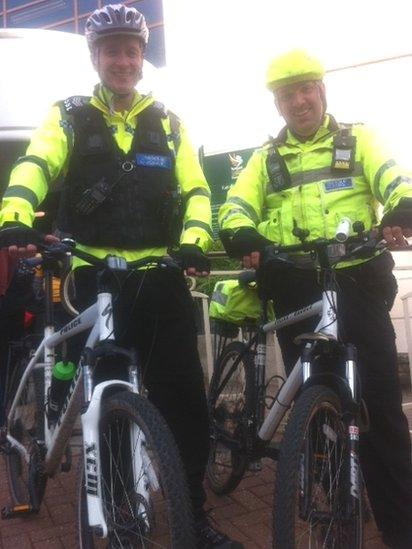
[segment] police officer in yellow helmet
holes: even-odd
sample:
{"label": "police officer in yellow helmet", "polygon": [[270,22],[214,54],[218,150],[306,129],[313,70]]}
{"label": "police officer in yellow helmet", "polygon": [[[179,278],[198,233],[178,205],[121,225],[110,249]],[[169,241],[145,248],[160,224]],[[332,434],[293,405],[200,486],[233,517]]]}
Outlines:
{"label": "police officer in yellow helmet", "polygon": [[[13,255],[33,254],[36,249],[31,229],[35,211],[59,175],[63,175],[64,183],[56,225],[59,232],[72,235],[80,248],[101,259],[109,254],[123,257],[128,261],[154,256],[163,257],[169,249],[180,257],[182,265],[188,274],[204,276],[210,271],[209,261],[205,254],[212,241],[210,199],[210,191],[184,127],[179,118],[149,95],[143,96],[134,88],[142,76],[144,52],[149,38],[149,31],[144,16],[134,8],[120,3],[97,8],[86,21],[85,32],[93,63],[100,80],[91,97],[70,97],[53,105],[46,120],[34,133],[26,155],[18,160],[13,170],[0,214],[0,247],[7,247]],[[144,369],[144,381],[150,399],[163,414],[175,437],[186,469],[195,518],[199,547],[241,548],[209,523],[203,508],[206,497],[202,484],[208,455],[209,428],[203,378],[198,352],[193,305],[182,273],[167,268],[135,271],[123,282],[121,292],[115,302],[121,344],[137,347]],[[85,309],[96,297],[96,276],[93,267],[77,263],[75,270],[76,295],[79,308]],[[140,545],[140,538],[131,545]]]}
{"label": "police officer in yellow helmet", "polygon": [[[361,222],[366,231],[378,226],[389,248],[400,249],[407,245],[405,238],[412,235],[412,180],[383,149],[375,135],[361,124],[340,124],[326,110],[325,86],[322,80],[326,71],[318,60],[302,50],[293,50],[273,59],[267,68],[266,85],[273,94],[276,108],[287,124],[277,136],[255,152],[235,183],[228,192],[226,201],[219,211],[219,222],[230,253],[241,258],[246,267],[259,267],[260,253],[268,243],[276,242],[285,245],[297,244],[304,234],[308,241],[320,238],[333,238],[337,225],[342,218]],[[394,263],[389,251],[370,259],[341,263],[337,270],[340,320],[347,340],[356,345],[359,355],[362,394],[370,414],[370,430],[361,436],[361,464],[376,521],[385,541],[390,547],[406,549],[412,547],[412,482],[411,447],[407,421],[401,407],[401,393],[397,370],[397,355],[394,330],[388,315],[398,289],[392,271]],[[321,294],[315,269],[291,269],[276,274],[276,283],[268,281],[267,291],[273,299],[275,314],[281,316],[316,301]],[[279,330],[278,336],[287,372],[291,370],[299,354],[299,348],[293,342],[295,335],[314,330],[314,322],[310,319],[296,325]],[[378,204],[383,204],[383,219],[379,221]],[[303,265],[310,266],[310,260],[304,256],[299,258]]]}

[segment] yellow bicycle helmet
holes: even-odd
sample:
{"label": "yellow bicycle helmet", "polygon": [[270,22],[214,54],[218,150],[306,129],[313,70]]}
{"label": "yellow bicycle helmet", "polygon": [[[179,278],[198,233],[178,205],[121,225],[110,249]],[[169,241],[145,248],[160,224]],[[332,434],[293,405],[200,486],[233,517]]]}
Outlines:
{"label": "yellow bicycle helmet", "polygon": [[305,50],[295,49],[275,58],[269,64],[266,73],[266,85],[270,91],[274,91],[287,84],[309,80],[322,80],[325,70],[319,60],[309,55]]}

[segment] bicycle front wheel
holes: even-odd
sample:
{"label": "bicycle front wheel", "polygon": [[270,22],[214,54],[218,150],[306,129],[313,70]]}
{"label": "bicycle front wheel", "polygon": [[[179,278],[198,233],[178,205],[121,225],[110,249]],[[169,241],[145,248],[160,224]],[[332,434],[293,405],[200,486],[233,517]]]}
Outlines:
{"label": "bicycle front wheel", "polygon": [[355,467],[351,466],[351,456],[348,447],[347,428],[343,421],[340,401],[336,393],[327,387],[318,385],[309,388],[303,392],[294,405],[282,440],[277,468],[274,499],[274,547],[283,549],[312,548],[360,549],[362,545],[362,525],[361,488],[357,494],[357,505],[353,505],[351,490],[355,486],[362,486],[359,466]]}
{"label": "bicycle front wheel", "polygon": [[83,470],[80,475],[77,527],[80,549],[107,548],[191,548],[195,547],[190,502],[184,473],[173,438],[164,420],[156,409],[146,398],[124,391],[107,398],[103,403],[99,427],[101,479],[101,495],[105,517],[108,528],[108,538],[102,539],[89,527],[85,480]]}
{"label": "bicycle front wheel", "polygon": [[215,371],[212,377],[208,398],[208,402],[211,425],[211,440],[209,457],[207,467],[207,476],[212,490],[217,494],[227,494],[234,490],[241,480],[248,465],[248,460],[246,443],[255,400],[254,395],[254,365],[253,358],[250,352],[245,351],[246,345],[240,342],[233,342],[225,347],[217,362]]}

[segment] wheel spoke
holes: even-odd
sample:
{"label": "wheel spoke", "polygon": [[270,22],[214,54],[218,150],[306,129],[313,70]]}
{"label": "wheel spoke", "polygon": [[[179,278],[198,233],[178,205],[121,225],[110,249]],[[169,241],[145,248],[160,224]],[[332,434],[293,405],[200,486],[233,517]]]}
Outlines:
{"label": "wheel spoke", "polygon": [[249,416],[251,412],[253,384],[253,361],[250,352],[245,352],[245,344],[238,342],[233,342],[224,348],[218,361],[212,382],[209,397],[209,405],[212,427],[211,450],[207,467],[207,475],[212,489],[217,493],[229,493],[240,481],[246,468],[247,462],[245,450]]}
{"label": "wheel spoke", "polygon": [[[158,425],[158,412],[144,399],[128,393],[120,393],[119,398],[111,397],[101,420],[100,449],[102,469],[101,476],[103,506],[108,528],[108,540],[95,537],[92,530],[93,545],[86,545],[87,549],[108,547],[113,548],[126,548],[185,547],[186,538],[191,540],[192,532],[188,532],[190,504],[184,488],[178,483],[184,483],[184,477],[175,448],[170,433],[163,430],[167,427]],[[80,535],[84,537],[87,530],[87,522],[83,524],[80,516],[81,527]],[[145,415],[143,421],[138,414],[143,411]]]}
{"label": "wheel spoke", "polygon": [[[343,547],[350,549],[361,547],[362,539],[361,513],[354,513],[352,517],[347,517],[344,495],[349,493],[348,471],[349,457],[347,429],[342,420],[337,396],[328,389],[317,385],[304,391],[292,411],[282,444],[281,455],[278,466],[275,502],[283,503],[276,506],[274,518],[275,522],[275,541],[279,546],[325,548]],[[282,479],[289,478],[287,487],[281,486]],[[286,500],[290,500],[290,504],[283,505]]]}

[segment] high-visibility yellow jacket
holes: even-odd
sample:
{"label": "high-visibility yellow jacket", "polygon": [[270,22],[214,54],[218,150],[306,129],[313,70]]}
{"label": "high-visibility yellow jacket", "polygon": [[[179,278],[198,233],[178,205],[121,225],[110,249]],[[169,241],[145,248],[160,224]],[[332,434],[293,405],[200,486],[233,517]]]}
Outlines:
{"label": "high-visibility yellow jacket", "polygon": [[[9,185],[4,196],[0,218],[0,225],[8,221],[18,221],[32,227],[36,208],[44,200],[49,188],[57,177],[66,173],[73,144],[73,134],[58,105],[54,105],[51,109],[44,123],[34,132],[25,157],[18,162],[12,171]],[[196,244],[204,251],[208,250],[212,241],[210,197],[210,191],[194,150],[189,142],[185,128],[180,124],[179,131],[179,142],[176,152],[176,176],[181,192],[184,208],[183,228],[180,243]],[[150,96],[141,96],[136,92],[133,105],[129,112],[114,112],[111,106],[112,94],[107,88],[97,85],[90,103],[102,112],[105,121],[110,128],[119,147],[126,153],[130,148],[139,113],[155,100]],[[96,257],[103,258],[108,254],[123,256],[128,262],[149,256],[163,256],[166,252],[166,248],[158,248],[134,250],[122,250],[110,248],[96,248],[79,244],[80,248]],[[174,149],[176,140],[172,139],[169,117],[162,119],[170,148]]]}
{"label": "high-visibility yellow jacket", "polygon": [[279,154],[283,157],[290,175],[291,182],[290,187],[275,193],[270,182],[266,165],[266,159],[271,145],[267,144],[255,152],[233,186],[229,189],[226,202],[219,210],[219,222],[222,229],[235,229],[241,227],[254,227],[269,240],[284,245],[298,244],[299,240],[292,233],[295,226],[309,231],[308,241],[320,238],[333,238],[339,221],[347,217],[353,222],[362,221],[367,231],[378,223],[378,204],[384,205],[384,213],[392,210],[402,197],[412,197],[412,177],[401,170],[394,160],[388,157],[372,132],[362,125],[353,125],[350,132],[356,139],[356,151],[354,168],[351,173],[339,175],[331,170],[334,137],[339,131],[339,127],[330,115],[326,115],[320,128],[311,140],[301,142],[288,130],[284,130],[276,141]]}

